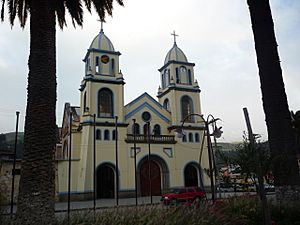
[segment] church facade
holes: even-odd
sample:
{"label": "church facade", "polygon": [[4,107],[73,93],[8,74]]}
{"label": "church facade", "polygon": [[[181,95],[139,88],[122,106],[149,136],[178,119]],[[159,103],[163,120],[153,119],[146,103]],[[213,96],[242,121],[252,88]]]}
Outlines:
{"label": "church facade", "polygon": [[[80,107],[72,106],[68,103],[65,104],[61,135],[62,139],[61,152],[57,161],[56,192],[61,199],[68,194],[69,158],[71,159],[71,195],[85,199],[92,198],[94,189],[98,198],[115,198],[118,189],[118,196],[123,197],[134,196],[136,188],[139,196],[146,196],[150,194],[150,186],[152,195],[159,195],[174,187],[183,186],[195,186],[206,187],[210,184],[208,175],[203,171],[209,168],[208,161],[207,145],[204,137],[205,127],[201,117],[187,117],[190,113],[201,114],[200,97],[200,89],[194,75],[194,63],[189,63],[184,53],[177,45],[175,39],[173,45],[167,54],[163,66],[158,70],[161,81],[156,99],[145,92],[129,103],[124,105],[124,76],[120,71],[119,58],[121,53],[115,50],[113,45],[102,29],[92,42],[84,58],[85,68],[85,74],[80,86]],[[176,137],[176,132],[181,126],[185,130],[182,138]]]}

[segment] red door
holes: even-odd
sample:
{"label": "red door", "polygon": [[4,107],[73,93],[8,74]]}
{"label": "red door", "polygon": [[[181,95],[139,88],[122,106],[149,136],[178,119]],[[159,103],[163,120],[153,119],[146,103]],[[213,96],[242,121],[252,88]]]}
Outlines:
{"label": "red door", "polygon": [[[161,195],[161,177],[160,168],[156,162],[152,161],[150,161],[151,171],[151,179],[152,195]],[[140,174],[140,179],[141,195],[144,196],[148,196],[150,195],[150,191],[149,172],[149,167],[148,160],[141,165]]]}

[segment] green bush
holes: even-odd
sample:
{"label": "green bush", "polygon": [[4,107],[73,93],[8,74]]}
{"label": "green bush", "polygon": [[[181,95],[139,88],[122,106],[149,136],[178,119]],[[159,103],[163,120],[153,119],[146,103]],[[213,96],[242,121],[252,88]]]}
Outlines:
{"label": "green bush", "polygon": [[271,210],[273,220],[276,221],[276,225],[300,225],[300,202],[298,206],[291,207],[287,206],[286,207],[278,206],[274,205]]}
{"label": "green bush", "polygon": [[[261,205],[257,197],[255,196],[241,196],[218,201],[213,205],[205,202],[198,205],[186,205],[175,207],[165,207],[160,205],[131,207],[120,207],[97,210],[95,216],[93,212],[72,212],[70,216],[70,225],[154,225],[263,225],[263,217]],[[300,207],[284,207],[275,205],[271,207],[272,218],[276,223],[276,225],[300,225]],[[57,218],[56,225],[62,225],[69,224],[67,216],[66,214]],[[0,224],[9,224],[9,222],[1,220],[4,217],[0,217]]]}

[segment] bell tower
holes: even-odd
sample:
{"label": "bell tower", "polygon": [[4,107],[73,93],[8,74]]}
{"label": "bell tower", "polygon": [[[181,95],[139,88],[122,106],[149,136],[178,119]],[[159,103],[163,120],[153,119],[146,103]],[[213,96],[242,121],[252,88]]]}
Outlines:
{"label": "bell tower", "polygon": [[[178,35],[174,32],[170,35],[174,35],[174,43],[172,47],[167,54],[165,58],[164,65],[159,69],[160,75],[161,84],[158,90],[157,96],[160,102],[164,108],[171,112],[172,116],[172,126],[180,125],[182,121],[188,114],[193,113],[201,114],[200,99],[200,89],[197,82],[194,77],[194,68],[195,64],[188,62],[187,58],[182,50],[177,46],[176,39]],[[194,118],[189,118],[186,122],[195,123]]]}
{"label": "bell tower", "polygon": [[121,72],[119,69],[119,57],[121,53],[115,50],[113,45],[109,38],[104,33],[102,26],[99,33],[93,40],[83,60],[85,63],[85,74],[80,86],[81,96],[81,116],[87,115],[96,114],[97,122],[113,122],[115,116],[118,116],[120,122],[124,122],[124,117],[122,108],[124,105],[124,89],[123,87],[125,83]]}

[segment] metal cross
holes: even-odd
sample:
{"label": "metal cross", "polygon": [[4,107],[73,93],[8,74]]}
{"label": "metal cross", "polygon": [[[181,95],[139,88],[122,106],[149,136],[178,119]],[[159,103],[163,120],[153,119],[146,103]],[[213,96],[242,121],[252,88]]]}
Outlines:
{"label": "metal cross", "polygon": [[176,36],[180,36],[176,34],[174,30],[173,33],[170,34],[173,36],[174,36],[174,43],[176,43]]}
{"label": "metal cross", "polygon": [[100,20],[96,20],[100,22],[101,22],[101,31],[103,31],[103,25],[104,21],[103,21],[99,19]]}

